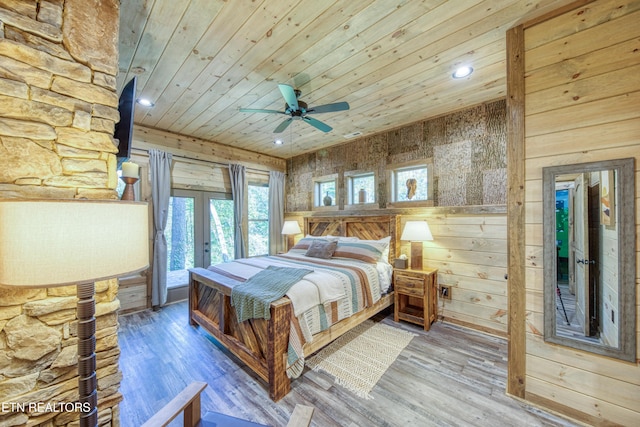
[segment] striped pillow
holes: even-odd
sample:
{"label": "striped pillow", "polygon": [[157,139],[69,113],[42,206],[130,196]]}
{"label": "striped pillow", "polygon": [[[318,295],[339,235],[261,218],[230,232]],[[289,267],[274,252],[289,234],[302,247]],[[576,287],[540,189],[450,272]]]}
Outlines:
{"label": "striped pillow", "polygon": [[336,249],[333,255],[335,257],[339,257],[356,259],[368,263],[377,263],[382,258],[384,253],[388,246],[388,243],[385,243],[373,241],[364,242],[364,241],[347,242],[343,241],[339,241]]}

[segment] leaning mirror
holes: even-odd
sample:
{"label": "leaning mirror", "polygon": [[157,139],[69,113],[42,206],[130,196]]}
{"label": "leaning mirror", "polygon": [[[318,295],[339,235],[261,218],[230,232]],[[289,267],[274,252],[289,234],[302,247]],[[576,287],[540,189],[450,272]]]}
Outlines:
{"label": "leaning mirror", "polygon": [[544,302],[544,337],[547,341],[607,356],[635,362],[636,358],[635,208],[634,159],[614,160],[543,168]]}

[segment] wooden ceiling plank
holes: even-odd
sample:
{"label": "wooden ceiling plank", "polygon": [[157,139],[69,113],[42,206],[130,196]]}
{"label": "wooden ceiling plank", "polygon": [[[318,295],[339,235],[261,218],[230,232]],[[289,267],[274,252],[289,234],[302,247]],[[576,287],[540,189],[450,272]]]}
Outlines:
{"label": "wooden ceiling plank", "polygon": [[[165,88],[160,88],[162,92],[156,99],[157,101],[153,111],[146,115],[141,124],[154,127],[160,127],[159,122],[165,114],[179,102],[181,96],[190,89],[194,82],[204,71],[230,41],[246,20],[247,16],[242,12],[248,8],[261,8],[263,0],[257,2],[250,0],[235,0],[231,6],[229,2],[224,2],[223,7],[214,19],[206,32],[193,49],[198,50],[198,55],[190,55],[177,71],[175,75]],[[202,61],[203,56],[208,61]]]}
{"label": "wooden ceiling plank", "polygon": [[121,9],[119,31],[119,73],[117,77],[117,91],[120,92],[129,79],[132,60],[144,31],[155,2],[155,0],[150,0],[143,2],[128,2],[124,5],[121,5]]}
{"label": "wooden ceiling plank", "polygon": [[[189,135],[205,146],[211,141],[285,158],[345,141],[341,135],[354,130],[378,134],[404,125],[505,96],[506,69],[504,63],[506,30],[525,15],[541,8],[564,6],[569,0],[474,0],[466,2],[400,0],[394,3],[369,0],[338,1],[292,0],[288,3],[257,0],[215,1],[213,5],[220,13],[207,18],[195,10],[209,6],[202,0],[194,0],[182,15],[169,17],[171,26],[153,25],[160,11],[175,7],[176,1],[150,0],[143,2],[125,2],[121,3],[123,32],[118,85],[124,84],[139,60],[149,65],[147,71],[139,80],[138,89],[156,100],[156,107],[136,115],[136,122]],[[284,134],[287,145],[278,148],[272,144],[273,130],[283,116],[239,113],[239,107],[283,109],[284,103],[275,83],[290,83],[303,91],[301,98],[311,106],[344,100],[351,104],[351,110],[314,116],[335,128],[327,135],[306,124],[294,123]],[[469,79],[459,82],[449,79],[453,65],[471,59],[476,71]],[[622,0],[621,7],[640,9],[636,1]],[[581,29],[594,23],[587,10]],[[149,42],[159,39],[158,47]]]}
{"label": "wooden ceiling plank", "polygon": [[[320,40],[318,44],[309,47],[300,57],[306,63],[316,63],[329,56],[332,61],[336,61],[335,52],[339,50],[336,46],[343,47],[345,39],[356,40],[370,40],[369,33],[384,33],[389,37],[397,31],[402,21],[406,21],[410,17],[420,16],[425,8],[424,3],[412,2],[400,8],[404,14],[400,16],[394,5],[392,8],[388,3],[378,2],[363,11],[345,23],[340,23],[338,27],[339,31],[328,32],[328,38]],[[216,120],[214,115],[210,120],[204,117],[192,125],[182,130],[188,133],[193,132],[202,132],[203,123],[210,124],[225,124],[231,116],[235,116],[237,112],[233,111]],[[275,106],[267,107],[261,107],[263,100],[250,105],[251,108],[272,108],[281,109],[282,99],[274,84],[269,94],[272,100],[274,92],[276,99]],[[358,51],[359,47],[350,42],[342,51],[345,58],[351,56],[353,51]],[[303,91],[302,96],[306,102],[310,102],[309,94]],[[319,105],[321,102],[314,102],[309,105]],[[347,35],[356,33],[357,37]],[[238,121],[237,117],[233,117],[234,121]],[[325,77],[325,81],[332,81]],[[246,116],[245,112],[239,115]],[[214,112],[218,110],[214,108]]]}
{"label": "wooden ceiling plank", "polygon": [[[223,125],[232,117],[239,121],[246,117],[251,118],[255,116],[242,113],[236,118],[240,107],[263,108],[272,105],[273,109],[284,110],[284,101],[280,93],[277,89],[276,83],[290,83],[300,89],[300,86],[294,83],[298,75],[289,71],[289,62],[298,58],[307,47],[301,43],[293,42],[284,44],[276,52],[254,67],[244,80],[229,90],[223,100],[223,105],[216,103],[209,109],[214,115],[210,118],[206,117],[202,119],[198,117],[201,121],[207,120],[206,125],[216,127]],[[340,27],[346,18],[341,18],[355,13],[363,7],[361,2],[351,2],[345,5],[336,4],[330,9],[324,12],[321,18],[314,18],[310,25],[300,29],[296,37],[303,37],[309,44],[313,44],[335,29],[327,26],[320,27],[316,25],[319,21],[326,22],[333,22]],[[260,94],[267,94],[256,101],[251,103],[250,98],[257,98]],[[265,70],[270,68],[274,70],[267,76]],[[253,121],[262,120],[259,114]],[[273,64],[277,64],[278,69],[273,69]],[[245,96],[240,95],[245,90]],[[288,77],[282,80],[283,75]],[[232,104],[234,99],[239,99]]]}
{"label": "wooden ceiling plank", "polygon": [[[380,86],[377,82],[381,79],[397,74],[398,70],[407,69],[414,66],[425,67],[425,75],[432,62],[447,63],[449,70],[449,76],[461,61],[455,57],[456,52],[461,57],[479,46],[487,45],[486,36],[491,37],[495,40],[500,40],[504,43],[506,29],[520,16],[522,9],[526,4],[526,0],[517,1],[510,4],[496,0],[492,3],[486,2],[472,6],[465,10],[461,9],[455,10],[456,15],[430,16],[431,20],[439,23],[423,36],[412,38],[400,46],[380,54],[375,68],[371,67],[371,72],[367,75],[366,71],[370,70],[365,64],[361,66],[363,71],[356,80],[351,74],[349,80],[341,80],[343,87],[331,95],[334,100],[351,94],[353,85],[360,86],[366,82],[374,82],[374,86]],[[500,21],[498,15],[509,22],[497,28],[495,23]],[[425,44],[421,37],[427,37],[431,42]],[[329,71],[336,70],[341,64]],[[491,9],[492,13],[487,13],[487,9]]]}
{"label": "wooden ceiling plank", "polygon": [[176,0],[171,2],[161,1],[155,2],[152,10],[147,20],[141,37],[137,46],[130,65],[131,67],[125,80],[126,82],[135,75],[140,74],[135,69],[152,70],[175,31],[178,23],[190,1],[188,0]]}
{"label": "wooden ceiling plank", "polygon": [[[334,83],[347,76],[352,80],[363,74],[369,74],[368,70],[380,68],[400,59],[404,55],[424,45],[427,38],[430,44],[434,38],[433,32],[437,23],[454,16],[465,16],[468,9],[480,0],[472,2],[458,2],[454,4],[444,3],[438,4],[432,9],[424,13],[407,9],[400,9],[383,22],[369,28],[361,33],[358,38],[348,44],[349,51],[344,54],[337,52],[329,56],[322,57],[320,61],[312,63],[305,72],[312,76],[324,76],[316,84],[313,91],[310,95],[315,96],[318,103],[338,98],[323,86],[330,85],[341,87]],[[446,31],[452,31],[455,27],[450,25]],[[366,40],[367,44],[357,43],[361,40]],[[399,13],[404,10],[409,13],[405,15]]]}
{"label": "wooden ceiling plank", "polygon": [[[301,68],[302,61],[312,62],[336,50],[335,46],[343,44],[345,39],[350,38],[344,34],[356,34],[357,31],[376,24],[376,19],[380,20],[381,18],[395,10],[395,6],[391,7],[388,3],[380,2],[373,2],[368,6],[361,10],[350,18],[347,23],[336,26],[335,22],[322,20],[336,29],[333,31],[325,31],[326,36],[313,45],[309,46],[300,54],[292,58],[292,62],[285,65],[280,69],[289,70]],[[266,86],[264,89],[271,100],[274,109],[282,109],[283,105],[281,96],[275,83],[270,87]],[[187,127],[176,128],[181,130],[179,131],[190,133],[193,129],[197,129],[209,120],[210,116],[204,116],[195,122],[189,123]],[[312,51],[314,56],[312,59],[304,56]],[[269,77],[275,79],[275,73]],[[314,48],[321,45],[322,49]],[[220,91],[226,95],[226,90]],[[366,13],[366,17],[361,16]]]}
{"label": "wooden ceiling plank", "polygon": [[[371,118],[367,119],[370,124],[364,134],[368,136],[400,127],[400,123],[395,117],[411,117],[410,123],[428,119],[449,112],[459,110],[469,105],[477,105],[488,99],[493,100],[499,99],[505,96],[503,80],[496,80],[493,86],[486,87],[483,83],[475,83],[470,79],[468,82],[462,82],[457,91],[451,92],[449,97],[438,97],[439,90],[435,86],[432,91],[436,96],[426,96],[419,92],[412,96],[405,95],[406,102],[405,107],[396,109],[388,109],[388,103],[382,98],[374,108],[370,108],[365,115]],[[335,139],[322,143],[323,135],[318,132],[307,131],[304,135],[294,136],[294,140],[302,145],[307,145],[316,140],[315,148],[324,147],[335,144]],[[402,110],[406,108],[412,109],[412,104],[419,98],[427,98],[431,107],[429,111],[413,108],[412,116]],[[504,56],[494,55],[494,58],[500,56],[493,65],[488,64],[482,69],[490,75],[506,65]],[[275,155],[277,148],[267,140],[262,142],[265,152]],[[290,135],[284,135],[287,142]]]}
{"label": "wooden ceiling plank", "polygon": [[[491,50],[497,49],[504,56],[503,41],[500,37],[502,33],[501,29],[493,29],[488,32],[477,36],[471,40],[467,40],[454,49],[450,46],[431,52],[420,52],[417,59],[410,59],[391,62],[387,67],[377,70],[376,75],[366,81],[373,82],[369,87],[362,84],[355,83],[351,85],[360,88],[345,96],[346,100],[351,100],[351,109],[348,115],[352,117],[357,114],[363,114],[359,108],[368,101],[366,97],[373,97],[374,100],[382,97],[401,98],[406,90],[412,92],[416,90],[415,86],[421,79],[427,72],[437,77],[438,81],[444,81],[449,83],[451,72],[451,64],[463,57],[462,52],[467,55],[469,60],[480,61],[484,54],[489,54]],[[341,133],[347,133],[357,130],[365,131],[365,129],[352,129]],[[423,63],[428,63],[431,68],[425,69]],[[424,84],[433,85],[437,82],[428,81]],[[482,62],[478,62],[476,66],[482,66]],[[424,99],[421,104],[429,104]],[[262,132],[267,132],[267,129],[262,129]],[[390,104],[386,108],[393,108]],[[260,128],[254,131],[261,132]],[[360,78],[359,82],[365,83]],[[223,132],[230,130],[226,128]],[[262,122],[256,125],[261,126]],[[214,137],[219,138],[219,134]],[[428,53],[431,57],[427,58]]]}
{"label": "wooden ceiling plank", "polygon": [[[491,16],[486,17],[486,9],[472,5],[470,9],[461,8],[457,9],[444,8],[446,15],[435,17],[431,16],[429,21],[442,23],[433,27],[436,32],[432,37],[430,33],[426,36],[430,39],[438,39],[420,50],[410,55],[409,52],[419,46],[424,46],[424,41],[419,38],[413,38],[403,45],[387,51],[378,58],[380,65],[377,70],[384,76],[396,76],[400,81],[404,78],[397,74],[405,69],[409,69],[417,64],[422,68],[424,63],[430,63],[427,58],[432,57],[435,62],[444,62],[448,59],[455,63],[455,58],[445,58],[446,52],[452,49],[463,52],[473,51],[480,31],[495,28],[495,18]],[[345,74],[347,81],[336,78],[335,83],[343,84],[343,90],[335,92],[333,99],[336,100],[345,98],[358,99],[357,95],[353,93],[353,86],[360,87],[359,83],[374,82],[373,87],[379,88],[378,80],[382,76],[372,79],[363,71],[364,76],[355,81],[355,73]],[[462,25],[479,20],[485,23],[474,31],[464,27],[460,28],[452,25],[447,25],[448,21],[455,19],[458,15],[464,15],[464,19],[454,20]],[[494,39],[499,39],[504,37],[503,33],[490,31]],[[466,42],[470,45],[466,49],[458,48],[459,43]],[[353,56],[364,57],[361,52]],[[398,57],[399,50],[403,56]],[[361,65],[362,71],[367,69]],[[465,8],[470,3],[464,3]],[[501,13],[499,9],[494,13]],[[407,52],[402,51],[407,48]]]}
{"label": "wooden ceiling plank", "polygon": [[[177,30],[170,40],[154,67],[139,75],[137,87],[139,96],[143,95],[154,102],[164,90],[190,55],[198,56],[199,52],[195,47],[209,28],[222,8],[223,2],[212,2],[208,0],[192,0],[177,26]],[[141,122],[150,110],[146,108],[136,112],[136,122]]]}
{"label": "wooden ceiling plank", "polygon": [[[440,97],[452,84],[451,70],[447,63],[443,62],[434,62],[428,73],[417,67],[408,67],[404,69],[399,69],[394,73],[385,77],[378,76],[379,87],[375,91],[370,88],[364,88],[360,91],[354,92],[354,96],[357,100],[354,110],[361,114],[367,114],[366,106],[372,102],[376,103],[385,97],[389,103],[389,98],[403,97],[404,101],[419,93],[426,95],[430,93]],[[467,81],[478,79],[478,75],[484,72],[485,68],[505,59],[505,52],[500,41],[494,41],[493,37],[487,37],[487,45],[475,48],[473,54],[469,54],[469,59],[472,59],[476,70],[472,76],[454,83],[458,86],[465,86]],[[430,101],[417,99],[418,105],[429,105]],[[423,80],[425,74],[432,77],[427,80]]]}
{"label": "wooden ceiling plank", "polygon": [[[304,44],[291,42],[291,37],[291,32],[305,33],[308,26],[314,21],[316,16],[324,14],[331,4],[327,2],[315,2],[311,5],[301,4],[294,8],[276,25],[272,29],[271,36],[260,40],[237,61],[247,70],[248,74],[238,81],[239,76],[232,68],[226,71],[220,80],[212,85],[209,89],[212,96],[198,99],[190,108],[198,118],[208,111],[221,112],[227,111],[232,103],[236,103],[235,110],[239,108],[237,99],[249,96],[257,97],[256,92],[256,86],[267,81],[271,91],[277,86],[273,76],[278,73],[281,78],[287,71],[281,71],[283,67],[276,62],[277,55],[293,58],[297,56],[296,48],[300,49]],[[182,118],[173,123],[172,128],[182,131],[186,131],[186,126],[180,126]],[[290,42],[292,53],[284,51],[287,42]],[[278,109],[283,109],[284,102],[280,95],[280,105]],[[330,10],[336,12],[337,7],[335,3]],[[265,58],[264,53],[275,52]],[[185,116],[190,113],[187,109]],[[230,81],[232,86],[228,88]]]}
{"label": "wooden ceiling plank", "polygon": [[[238,71],[238,75],[234,81],[225,80],[221,78],[245,53],[255,47],[262,38],[270,36],[272,28],[285,16],[292,5],[283,2],[266,1],[262,7],[255,9],[234,36],[230,43],[223,47],[197,78],[193,82],[189,89],[184,92],[168,112],[157,122],[157,126],[179,133],[182,131],[180,124],[185,112],[193,111],[193,104],[201,97],[206,94],[214,94],[211,90],[212,82],[220,81],[227,89],[246,75],[250,71],[240,64],[236,67]],[[187,118],[187,122],[191,120]]]}

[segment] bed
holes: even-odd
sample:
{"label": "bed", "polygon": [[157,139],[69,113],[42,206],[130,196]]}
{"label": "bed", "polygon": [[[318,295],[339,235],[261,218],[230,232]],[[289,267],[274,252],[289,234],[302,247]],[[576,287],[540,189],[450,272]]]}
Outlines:
{"label": "bed", "polygon": [[[229,264],[191,269],[189,284],[189,320],[191,325],[202,327],[267,383],[270,398],[277,402],[290,391],[291,378],[302,372],[304,357],[311,355],[360,323],[393,304],[393,288],[384,282],[384,262],[368,263],[368,267],[345,255],[349,246],[363,246],[354,242],[354,238],[369,241],[388,241],[388,247],[382,256],[389,263],[396,255],[398,218],[394,215],[349,217],[308,217],[304,219],[304,237],[289,252],[272,257],[237,260]],[[299,298],[305,291],[294,292],[302,283],[293,284],[287,295],[271,302],[267,309],[269,318],[251,318],[245,321],[232,302],[232,289],[243,284],[248,271],[265,268],[268,261],[273,263],[272,267],[285,269],[292,265],[298,268],[314,270],[300,282],[324,282],[330,276],[335,276],[344,283],[349,282],[347,289],[362,289],[362,291],[347,292],[351,300],[343,302],[334,285],[334,293],[327,291],[319,297],[319,307],[300,307]],[[309,244],[322,239],[340,242],[335,254],[331,259],[306,257]],[[322,327],[317,331],[319,313],[325,316]],[[368,295],[354,302],[352,294]],[[353,277],[359,277],[360,283]],[[233,298],[238,294],[238,287]]]}

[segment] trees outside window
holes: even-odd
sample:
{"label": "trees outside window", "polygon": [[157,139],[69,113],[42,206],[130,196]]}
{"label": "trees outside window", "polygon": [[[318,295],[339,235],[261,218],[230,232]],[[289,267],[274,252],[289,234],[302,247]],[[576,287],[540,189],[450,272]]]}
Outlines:
{"label": "trees outside window", "polygon": [[168,287],[182,286],[188,284],[188,269],[195,267],[206,267],[231,260],[234,254],[234,210],[233,201],[230,194],[177,189],[173,189],[169,204],[165,232],[167,243],[167,281]]}
{"label": "trees outside window", "polygon": [[268,255],[269,245],[269,190],[267,185],[259,184],[248,184],[248,256]]}

